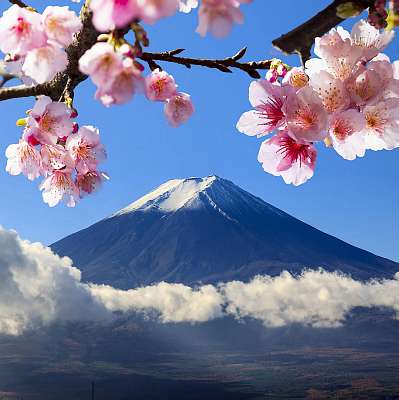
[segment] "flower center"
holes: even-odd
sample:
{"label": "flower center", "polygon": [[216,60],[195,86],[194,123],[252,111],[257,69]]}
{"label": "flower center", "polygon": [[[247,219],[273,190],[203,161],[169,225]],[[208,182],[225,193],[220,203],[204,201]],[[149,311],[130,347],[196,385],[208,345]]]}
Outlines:
{"label": "flower center", "polygon": [[30,24],[27,22],[21,17],[20,16],[17,20],[17,24],[12,28],[15,29],[20,36],[24,36],[28,34],[30,29]]}
{"label": "flower center", "polygon": [[309,145],[297,143],[292,139],[288,137],[285,137],[280,139],[279,143],[280,145],[278,152],[284,156],[282,157],[290,159],[289,160],[291,164],[299,160],[300,166],[304,162],[312,162],[312,158],[309,151],[310,147]]}
{"label": "flower center", "polygon": [[337,120],[334,125],[332,131],[332,132],[337,139],[341,140],[345,140],[348,136],[352,135],[354,131],[352,126],[346,121],[342,120]]}
{"label": "flower center", "polygon": [[369,128],[379,135],[382,135],[384,132],[385,125],[388,121],[377,112],[374,113],[366,113],[365,117],[367,125],[368,129]]}
{"label": "flower center", "polygon": [[261,105],[257,107],[258,112],[261,118],[265,120],[265,122],[259,125],[264,125],[272,127],[276,126],[279,122],[284,116],[282,111],[283,101],[281,98],[270,98]]}

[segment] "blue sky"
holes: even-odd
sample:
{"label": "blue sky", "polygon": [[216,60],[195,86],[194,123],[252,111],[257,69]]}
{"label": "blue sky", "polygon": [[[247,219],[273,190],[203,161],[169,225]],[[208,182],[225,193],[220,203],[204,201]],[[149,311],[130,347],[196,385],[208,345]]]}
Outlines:
{"label": "blue sky", "polygon": [[[7,228],[16,229],[24,238],[49,244],[75,231],[79,230],[120,209],[168,179],[215,174],[228,179],[270,203],[322,230],[362,248],[399,261],[398,231],[399,219],[397,210],[399,203],[399,150],[380,152],[369,152],[365,158],[350,162],[342,159],[333,151],[320,147],[316,174],[309,182],[298,188],[286,185],[282,179],[264,173],[256,158],[261,141],[238,133],[234,126],[242,112],[250,108],[247,95],[250,78],[239,71],[227,75],[217,71],[163,64],[164,68],[174,75],[180,89],[191,94],[196,108],[196,113],[189,123],[178,129],[171,129],[164,120],[161,105],[148,102],[140,95],[127,105],[106,109],[93,99],[94,87],[88,80],[77,89],[75,104],[79,112],[78,123],[98,125],[108,152],[108,160],[103,167],[112,178],[98,194],[84,199],[74,210],[61,205],[52,209],[43,203],[38,188],[39,180],[32,183],[21,177],[11,177],[1,167],[0,174],[0,224]],[[284,57],[271,47],[271,41],[313,15],[330,1],[302,1],[300,9],[296,0],[285,0],[283,10],[280,2],[256,0],[252,5],[243,7],[246,23],[235,27],[233,32],[227,39],[219,40],[209,37],[202,39],[195,33],[197,16],[195,12],[189,15],[180,14],[148,28],[152,52],[184,47],[187,55],[201,57],[222,57],[234,54],[241,47],[248,46],[247,60],[257,60],[280,56],[292,66],[300,63],[296,56]],[[33,103],[33,98],[0,103],[1,130],[0,151],[3,154],[8,144],[17,142],[20,132],[15,123]],[[56,1],[33,0],[29,3],[39,9],[52,3],[73,5],[68,0]],[[399,37],[390,46],[386,52],[392,59],[399,58]],[[3,167],[7,163],[3,155]]]}

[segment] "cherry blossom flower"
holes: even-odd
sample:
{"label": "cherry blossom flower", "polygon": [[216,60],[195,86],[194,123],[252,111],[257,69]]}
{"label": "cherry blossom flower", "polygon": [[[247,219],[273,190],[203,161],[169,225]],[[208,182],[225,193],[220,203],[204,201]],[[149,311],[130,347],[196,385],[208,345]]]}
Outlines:
{"label": "cherry blossom flower", "polygon": [[323,140],[326,135],[327,114],[320,99],[314,90],[308,86],[307,86],[297,91],[296,95],[288,96],[286,101],[283,107],[283,111],[286,116],[287,126],[290,133],[297,141],[305,141],[310,142]]}
{"label": "cherry blossom flower", "polygon": [[157,67],[150,75],[146,77],[145,84],[145,90],[147,98],[152,101],[165,101],[169,98],[176,94],[177,86],[173,77],[164,71],[160,71]]}
{"label": "cherry blossom flower", "polygon": [[93,23],[96,29],[101,32],[105,32],[113,30],[116,28],[123,28],[135,18],[139,16],[139,10],[136,3],[136,0],[91,0],[89,6],[93,13]]}
{"label": "cherry blossom flower", "polygon": [[90,76],[94,84],[104,89],[111,85],[114,79],[123,69],[123,64],[121,55],[115,51],[112,45],[108,43],[97,43],[92,47],[79,59],[79,68],[81,72]]}
{"label": "cherry blossom flower", "polygon": [[103,146],[100,142],[99,132],[98,129],[92,126],[82,126],[77,133],[68,137],[66,143],[66,149],[75,163],[75,167],[78,173],[85,174],[96,169],[97,165],[101,162],[105,160],[106,156],[105,150]]}
{"label": "cherry blossom flower", "polygon": [[80,197],[84,197],[89,194],[96,192],[101,186],[104,181],[109,179],[108,175],[103,172],[95,171],[88,171],[87,173],[83,174],[78,173],[76,179],[76,185],[79,190]]}
{"label": "cherry blossom flower", "polygon": [[260,137],[266,135],[276,129],[279,129],[285,126],[286,120],[283,108],[288,95],[293,90],[288,86],[283,86],[275,85],[265,80],[252,81],[249,88],[249,100],[254,109],[243,114],[237,124],[237,129],[241,132],[247,135]]}
{"label": "cherry blossom flower", "polygon": [[74,161],[68,151],[61,145],[56,145],[44,144],[41,146],[40,153],[41,157],[44,168],[47,173],[51,173],[55,170],[61,170],[66,168],[73,169],[74,167]]}
{"label": "cherry blossom flower", "polygon": [[167,119],[171,126],[176,127],[183,123],[187,121],[194,112],[194,108],[191,99],[190,95],[180,92],[165,101],[164,112]]}
{"label": "cherry blossom flower", "polygon": [[14,175],[24,174],[29,180],[33,180],[40,176],[42,172],[42,164],[40,154],[36,148],[25,141],[26,140],[21,139],[18,144],[12,144],[7,147],[6,152],[7,161],[6,170],[9,174]]}
{"label": "cherry blossom flower", "polygon": [[47,39],[42,27],[40,14],[18,6],[19,5],[14,5],[5,11],[0,19],[0,50],[5,54],[9,53],[16,54],[23,56],[29,51],[42,46],[45,45]]}
{"label": "cherry blossom flower", "polygon": [[179,0],[136,0],[137,5],[139,9],[139,16],[144,22],[152,24],[162,18],[170,16],[176,13],[179,8],[180,4]]}
{"label": "cherry blossom flower", "polygon": [[73,179],[71,174],[71,170],[66,169],[62,170],[57,170],[47,176],[40,185],[39,188],[42,192],[43,201],[51,207],[56,206],[60,201],[64,201],[68,207],[74,207],[79,197],[79,191]]}
{"label": "cherry blossom flower", "polygon": [[47,44],[49,45],[32,50],[28,52],[22,67],[24,74],[31,78],[37,83],[41,84],[51,80],[59,72],[64,71],[68,63],[67,55],[63,49],[53,44]]}
{"label": "cherry blossom flower", "polygon": [[104,105],[108,107],[113,104],[122,104],[128,102],[137,90],[141,91],[143,88],[143,78],[140,71],[134,64],[131,58],[126,58],[123,62],[123,68],[113,79],[110,84],[105,87],[100,86],[96,92],[95,98],[100,100]]}
{"label": "cherry blossom flower", "polygon": [[198,6],[198,0],[180,0],[179,3],[179,11],[184,13],[188,13],[192,11],[190,10],[197,8]]}
{"label": "cherry blossom flower", "polygon": [[333,114],[330,119],[328,131],[334,148],[344,159],[351,160],[355,159],[357,157],[363,157],[366,149],[365,135],[363,130],[365,125],[365,118],[358,110],[352,109],[351,109]]}
{"label": "cherry blossom flower", "polygon": [[39,97],[30,113],[25,134],[28,136],[33,135],[38,142],[46,144],[56,144],[59,137],[69,136],[73,130],[73,122],[71,118],[70,110],[64,103],[54,102],[46,96]]}
{"label": "cherry blossom flower", "polygon": [[385,30],[381,31],[377,29],[365,21],[361,20],[353,26],[351,32],[350,37],[354,45],[358,47],[362,50],[362,57],[367,61],[372,59],[387,46],[394,36],[394,31]]}
{"label": "cherry blossom flower", "polygon": [[62,7],[56,6],[47,6],[42,15],[42,21],[45,32],[48,38],[65,48],[72,43],[74,35],[81,29],[82,25],[81,21],[74,11],[69,10],[67,6]]}
{"label": "cherry blossom flower", "polygon": [[227,36],[231,31],[233,23],[243,23],[243,14],[239,8],[240,4],[240,1],[234,0],[202,0],[199,10],[199,23],[196,31],[202,36],[205,36],[209,30],[214,36],[219,38]]}
{"label": "cherry blossom flower", "polygon": [[366,135],[365,139],[367,148],[373,150],[381,150],[383,149],[390,150],[399,146],[399,99],[391,98],[373,105],[368,105],[364,108],[363,113],[366,121],[365,130]]}
{"label": "cherry blossom flower", "polygon": [[312,74],[310,84],[321,100],[325,110],[330,113],[345,109],[349,106],[350,99],[347,91],[343,82],[336,78],[326,71],[319,71],[319,72]]}
{"label": "cherry blossom flower", "polygon": [[265,171],[275,176],[281,176],[287,184],[292,184],[296,186],[300,185],[304,183],[313,176],[314,169],[317,155],[315,147],[310,144],[297,143],[286,131],[279,131],[276,135],[262,143],[258,156],[258,160],[262,165]]}

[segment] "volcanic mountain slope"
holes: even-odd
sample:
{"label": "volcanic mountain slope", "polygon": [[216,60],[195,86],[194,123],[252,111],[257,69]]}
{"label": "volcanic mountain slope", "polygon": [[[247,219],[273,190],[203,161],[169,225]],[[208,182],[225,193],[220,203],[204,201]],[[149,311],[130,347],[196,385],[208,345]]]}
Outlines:
{"label": "volcanic mountain slope", "polygon": [[87,228],[58,241],[51,246],[56,253],[69,256],[82,271],[83,280],[98,283],[110,284],[116,287],[129,288],[161,281],[180,282],[188,284],[249,279],[257,274],[277,275],[284,269],[298,274],[303,268],[323,268],[327,270],[340,270],[359,279],[367,279],[373,277],[391,277],[399,268],[399,264],[355,247],[320,231],[296,219],[236,186],[230,181],[214,176],[171,180],[113,215]]}

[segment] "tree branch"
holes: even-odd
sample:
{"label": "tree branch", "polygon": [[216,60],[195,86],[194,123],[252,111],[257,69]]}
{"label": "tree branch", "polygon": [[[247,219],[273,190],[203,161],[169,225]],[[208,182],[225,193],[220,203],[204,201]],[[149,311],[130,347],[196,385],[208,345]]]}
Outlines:
{"label": "tree branch", "polygon": [[[279,50],[286,54],[291,54],[295,53],[299,54],[303,63],[310,58],[310,51],[316,37],[320,37],[332,28],[345,20],[337,16],[337,7],[342,4],[348,2],[348,0],[334,0],[330,5],[307,21],[296,28],[272,41],[272,44]],[[365,9],[371,6],[374,2],[374,0],[350,0],[354,3],[361,9]]]}
{"label": "tree branch", "polygon": [[[96,43],[99,34],[92,25],[91,18],[91,14],[87,5],[89,0],[86,1],[81,10],[80,15],[82,23],[82,29],[76,36],[74,41],[66,50],[69,62],[66,70],[56,75],[53,80],[44,84],[33,86],[27,86],[21,85],[13,87],[0,88],[0,101],[14,98],[34,96],[42,95],[46,95],[50,97],[55,101],[62,99],[66,92],[66,87],[69,95],[73,97],[73,91],[77,85],[88,77],[80,72],[78,66],[79,60],[82,55]],[[19,2],[19,0],[9,0],[12,2]]]}
{"label": "tree branch", "polygon": [[231,68],[236,68],[245,72],[250,76],[256,79],[261,77],[257,70],[264,70],[270,68],[271,60],[267,60],[243,63],[237,60],[241,59],[245,54],[247,48],[243,48],[234,56],[222,59],[203,59],[191,58],[176,56],[180,53],[184,51],[184,49],[177,49],[172,51],[159,53],[144,52],[139,58],[144,61],[146,61],[150,66],[157,66],[156,61],[164,61],[179,64],[189,68],[193,65],[216,69],[223,72],[230,73],[232,72]]}
{"label": "tree branch", "polygon": [[23,1],[19,0],[9,0],[10,3],[17,5],[22,8],[28,7],[27,4],[26,5]]}
{"label": "tree branch", "polygon": [[48,94],[48,88],[44,85],[29,86],[23,85],[17,85],[19,86],[8,87],[4,87],[0,89],[0,101],[14,98],[18,98],[34,96],[42,95],[44,94]]}

